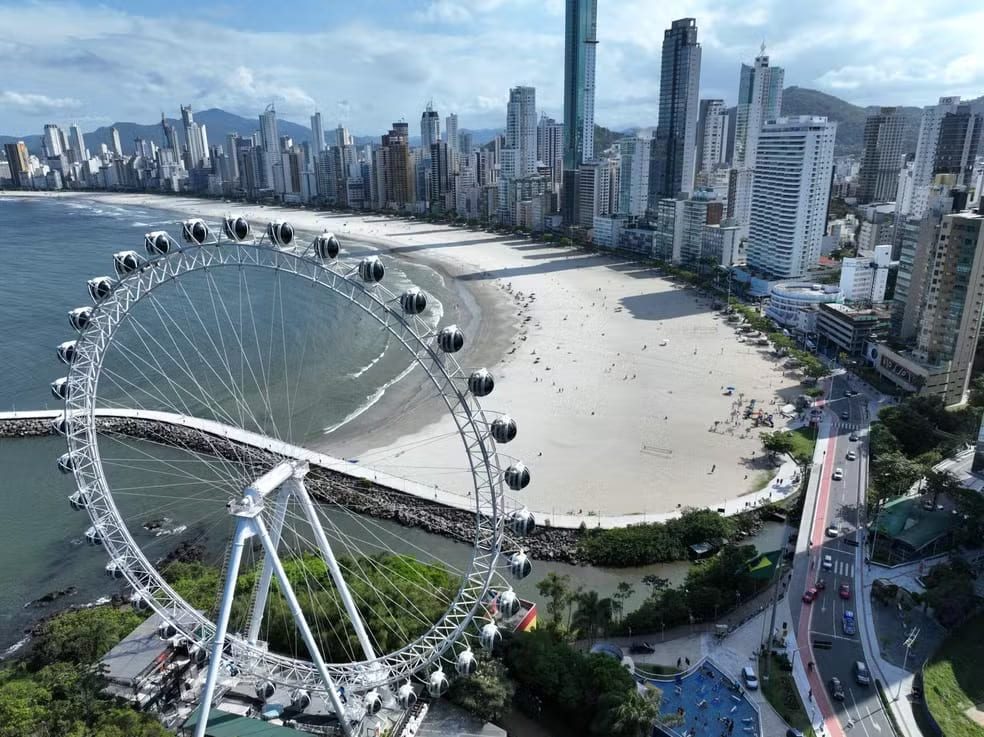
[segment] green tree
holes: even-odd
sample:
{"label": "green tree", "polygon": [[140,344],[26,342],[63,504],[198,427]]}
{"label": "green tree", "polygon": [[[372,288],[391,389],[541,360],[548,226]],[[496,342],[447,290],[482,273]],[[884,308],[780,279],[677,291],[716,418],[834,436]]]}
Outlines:
{"label": "green tree", "polygon": [[669,586],[669,579],[652,574],[647,574],[642,579],[642,583],[650,588],[650,596],[656,595],[656,593],[665,589]]}
{"label": "green tree", "polygon": [[612,595],[613,605],[613,609],[616,621],[621,619],[624,609],[625,602],[633,596],[635,590],[631,583],[622,580],[617,586],[616,592]]}
{"label": "green tree", "polygon": [[582,593],[578,596],[572,624],[573,628],[583,637],[592,641],[600,634],[604,634],[613,619],[613,601],[609,598],[600,598],[596,591],[591,590]]}
{"label": "green tree", "polygon": [[660,713],[662,694],[661,690],[648,685],[642,692],[635,690],[613,710],[613,717],[611,734],[620,737],[648,737],[652,732],[654,724]]}
{"label": "green tree", "polygon": [[764,450],[773,456],[792,453],[795,447],[795,442],[790,432],[781,430],[772,432],[764,432],[760,434],[760,439]]}
{"label": "green tree", "polygon": [[984,408],[984,373],[972,379],[969,389],[968,403],[970,407],[977,408]]}
{"label": "green tree", "polygon": [[808,354],[803,356],[802,361],[802,371],[807,376],[818,379],[824,377],[829,373],[829,369],[817,358]]}
{"label": "green tree", "polygon": [[924,600],[933,610],[936,618],[945,628],[951,628],[957,625],[975,609],[975,598],[974,583],[970,571],[963,562],[954,562],[935,565],[925,577],[926,589]]}
{"label": "green tree", "polygon": [[47,621],[42,625],[34,643],[32,658],[38,666],[58,662],[92,664],[98,660],[144,619],[144,615],[138,614],[130,608],[93,607],[64,613]]}
{"label": "green tree", "polygon": [[879,505],[887,500],[905,493],[912,485],[922,477],[924,469],[920,464],[898,451],[893,451],[888,453],[880,454],[872,463],[871,482],[869,486],[869,501],[874,504]]}
{"label": "green tree", "polygon": [[952,472],[945,470],[939,471],[932,468],[926,475],[925,493],[931,495],[933,507],[936,506],[941,495],[950,496],[954,496],[962,486],[957,478]]}
{"label": "green tree", "polygon": [[559,627],[562,615],[571,597],[570,576],[566,574],[560,575],[551,570],[537,585],[537,590],[540,595],[548,600],[546,606],[547,612],[550,617],[551,626]]}
{"label": "green tree", "polygon": [[453,681],[449,693],[449,700],[487,722],[498,722],[509,710],[515,690],[506,673],[505,666],[499,661],[485,655],[479,655],[477,671],[468,678],[458,678]]}

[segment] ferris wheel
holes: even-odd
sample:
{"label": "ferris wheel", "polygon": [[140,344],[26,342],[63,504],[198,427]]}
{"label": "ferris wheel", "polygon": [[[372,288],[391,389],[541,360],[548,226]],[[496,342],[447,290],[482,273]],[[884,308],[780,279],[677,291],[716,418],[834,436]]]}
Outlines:
{"label": "ferris wheel", "polygon": [[[411,706],[416,697],[412,682],[421,681],[432,696],[444,694],[451,678],[470,676],[477,666],[472,644],[491,650],[500,638],[499,620],[516,615],[521,602],[506,579],[527,577],[532,567],[518,540],[535,528],[534,516],[511,497],[531,481],[527,466],[497,451],[517,435],[515,420],[483,409],[478,401],[493,392],[494,379],[485,368],[463,368],[456,359],[466,340],[457,325],[438,326],[442,311],[412,283],[394,292],[381,284],[388,269],[378,255],[341,259],[339,239],[327,231],[300,245],[289,222],[272,221],[257,238],[245,217],[227,217],[217,231],[198,218],[181,223],[181,242],[160,230],[144,236],[146,255],[130,250],[114,254],[115,275],[92,278],[86,284],[94,305],[73,309],[68,319],[79,335],[57,347],[69,374],[51,383],[51,392],[66,405],[53,427],[67,438],[68,451],[57,460],[61,471],[74,476],[76,488],[69,501],[91,518],[85,541],[104,547],[110,559],[106,572],[127,579],[137,604],[161,615],[161,637],[180,638],[206,673],[200,702],[203,714],[231,680],[252,682],[261,701],[277,695],[297,713],[317,707],[334,714],[343,734],[387,705]],[[426,506],[425,486],[407,482],[396,495],[395,476],[372,467],[370,458],[350,462],[326,454],[327,415],[348,412],[359,399],[357,379],[381,362],[380,370],[415,373],[423,388],[396,412],[415,413],[425,404],[438,406],[453,419],[460,460],[454,477],[471,532],[466,558],[450,562],[411,537],[404,528],[362,513],[377,504],[399,518],[401,505]],[[161,560],[179,537],[203,542],[223,564],[219,580],[175,581]],[[208,720],[201,716],[195,735],[202,735]]]}

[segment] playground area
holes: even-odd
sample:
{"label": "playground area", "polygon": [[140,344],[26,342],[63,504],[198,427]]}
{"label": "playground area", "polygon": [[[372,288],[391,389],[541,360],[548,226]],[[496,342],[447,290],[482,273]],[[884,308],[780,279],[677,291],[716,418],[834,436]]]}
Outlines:
{"label": "playground area", "polygon": [[673,737],[758,737],[762,735],[758,710],[749,699],[742,686],[729,677],[709,659],[705,658],[689,671],[669,678],[647,678],[647,682],[662,690],[661,713],[673,727],[663,724],[657,725],[663,734]]}

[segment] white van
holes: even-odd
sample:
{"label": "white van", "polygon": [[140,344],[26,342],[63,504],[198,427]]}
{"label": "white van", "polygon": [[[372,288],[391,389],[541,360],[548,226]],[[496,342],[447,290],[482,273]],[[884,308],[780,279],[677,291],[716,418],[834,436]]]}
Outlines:
{"label": "white van", "polygon": [[750,666],[745,666],[742,670],[742,677],[746,687],[750,690],[756,690],[758,687],[758,680],[754,669]]}

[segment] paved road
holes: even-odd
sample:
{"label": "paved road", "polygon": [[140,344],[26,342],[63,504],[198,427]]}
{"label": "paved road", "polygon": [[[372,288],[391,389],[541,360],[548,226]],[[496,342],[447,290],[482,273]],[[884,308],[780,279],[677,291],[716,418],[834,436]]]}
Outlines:
{"label": "paved road", "polygon": [[[846,634],[844,626],[844,613],[855,612],[855,597],[858,593],[858,566],[863,565],[862,547],[851,543],[860,541],[867,458],[867,399],[862,395],[851,399],[844,394],[851,387],[844,376],[833,379],[825,409],[835,417],[823,466],[816,520],[812,539],[810,571],[801,575],[804,583],[821,577],[827,585],[813,604],[801,606],[812,608],[810,632],[817,673],[829,697],[829,682],[832,677],[839,677],[846,695],[843,701],[827,700],[845,732],[873,737],[891,737],[892,731],[873,684],[868,686],[858,685],[854,673],[856,661],[866,661],[856,624],[854,635]],[[839,596],[840,584],[849,585],[849,599]],[[835,469],[842,469],[843,480],[833,479]],[[818,641],[831,643],[829,649],[817,647]],[[847,460],[847,454],[852,451],[858,456],[855,460]],[[859,439],[850,441],[851,433],[857,433]]]}

